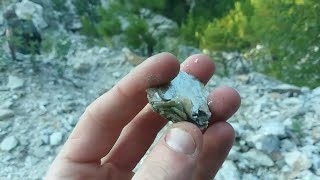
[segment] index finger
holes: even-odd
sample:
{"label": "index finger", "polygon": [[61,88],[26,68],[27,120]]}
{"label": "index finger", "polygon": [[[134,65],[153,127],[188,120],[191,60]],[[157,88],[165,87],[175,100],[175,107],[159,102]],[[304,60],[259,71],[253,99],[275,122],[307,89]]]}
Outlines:
{"label": "index finger", "polygon": [[120,81],[110,90],[97,99],[90,105],[89,105],[78,123],[68,139],[61,154],[72,161],[79,162],[89,162],[98,161],[110,151],[124,126],[128,124],[134,117],[147,103],[146,93],[145,90],[150,87],[161,85],[169,82],[179,73],[179,64],[175,57],[169,53],[162,53],[151,57],[137,67]]}

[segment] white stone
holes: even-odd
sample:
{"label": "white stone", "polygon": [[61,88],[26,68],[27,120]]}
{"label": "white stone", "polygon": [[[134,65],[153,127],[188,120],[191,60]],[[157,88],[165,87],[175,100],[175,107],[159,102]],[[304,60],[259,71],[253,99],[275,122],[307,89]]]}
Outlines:
{"label": "white stone", "polygon": [[240,154],[238,150],[237,151],[237,146],[233,146],[228,155],[228,159],[231,160],[236,161],[237,159],[238,161],[241,156],[241,152]]}
{"label": "white stone", "polygon": [[284,103],[285,105],[291,107],[289,106],[293,107],[291,106],[296,106],[303,105],[303,103],[302,99],[294,97],[290,97],[292,98],[287,98],[282,101],[283,105]]}
{"label": "white stone", "polygon": [[5,29],[3,16],[1,14],[0,17],[0,36],[4,35],[5,33]]}
{"label": "white stone", "polygon": [[320,86],[312,90],[312,95],[315,96],[320,96]]}
{"label": "white stone", "polygon": [[295,148],[296,148],[296,144],[292,141],[287,139],[285,139],[281,141],[281,151],[289,151]]}
{"label": "white stone", "polygon": [[221,168],[217,174],[217,175],[215,179],[220,180],[240,180],[240,173],[236,166],[232,161],[228,160],[226,160],[223,164]]}
{"label": "white stone", "polygon": [[12,121],[0,121],[0,133],[3,132],[4,132],[4,130],[8,128],[9,126],[10,128],[11,122]]}
{"label": "white stone", "polygon": [[43,16],[43,9],[40,5],[28,0],[24,0],[21,2],[16,4],[16,8],[15,11],[17,15],[20,19],[32,19],[33,22],[37,28],[42,29],[47,27],[48,25],[44,19]]}
{"label": "white stone", "polygon": [[295,150],[284,154],[285,161],[292,169],[297,170],[305,170],[311,167],[311,165],[312,165],[310,160],[306,155],[301,152],[297,150]]}
{"label": "white stone", "polygon": [[249,150],[250,151],[244,153],[243,156],[246,159],[258,166],[267,166],[269,167],[274,165],[274,163],[271,158],[262,152],[254,149],[253,149]]}
{"label": "white stone", "polygon": [[261,124],[261,128],[259,129],[259,133],[260,133],[264,135],[285,135],[285,126],[281,120],[280,118],[276,118],[271,120],[265,121],[264,120]]}
{"label": "white stone", "polygon": [[3,151],[9,151],[15,148],[18,144],[18,140],[13,136],[8,136],[10,137],[6,137],[1,143],[0,149]]}
{"label": "white stone", "polygon": [[47,156],[48,154],[43,147],[37,147],[36,149],[35,147],[32,153],[35,157],[42,158],[48,157]]}
{"label": "white stone", "polygon": [[320,180],[320,176],[315,175],[315,174],[308,170],[306,170],[301,172],[300,172],[297,179],[306,180]]}
{"label": "white stone", "polygon": [[39,159],[34,157],[35,156],[27,156],[24,162],[24,165],[27,167],[31,167],[36,165],[39,161]]}
{"label": "white stone", "polygon": [[102,47],[98,50],[99,54],[110,54],[112,52],[111,49],[110,49],[106,47]]}
{"label": "white stone", "polygon": [[164,37],[170,35],[178,29],[178,24],[170,19],[167,18],[158,14],[156,14],[149,10],[144,8],[140,9],[140,15],[145,19],[148,26],[148,30],[156,40],[159,40]]}
{"label": "white stone", "polygon": [[113,72],[112,75],[113,77],[118,78],[121,76],[121,73],[117,71],[115,72]]}
{"label": "white stone", "polygon": [[272,86],[272,90],[275,92],[284,93],[290,92],[288,93],[300,93],[301,91],[299,87],[289,84],[280,84],[280,85],[273,87]]}
{"label": "white stone", "polygon": [[67,56],[68,61],[68,65],[72,67],[76,72],[81,73],[87,73],[92,70],[96,68],[101,62],[103,58],[102,57],[97,55],[99,50],[99,49],[96,48],[94,46],[93,48],[86,50],[78,50],[74,53],[69,53]]}
{"label": "white stone", "polygon": [[3,16],[0,16],[0,26],[4,24],[4,20]]}
{"label": "white stone", "polygon": [[320,177],[320,158],[319,154],[313,154],[312,157],[312,167],[315,172],[315,174],[319,175]]}
{"label": "white stone", "polygon": [[0,109],[0,121],[5,120],[13,116],[14,116],[14,111],[9,109]]}
{"label": "white stone", "polygon": [[251,142],[256,145],[255,146],[255,147],[260,150],[268,154],[273,152],[281,150],[280,149],[280,141],[278,137],[274,135],[263,135]]}
{"label": "white stone", "polygon": [[242,179],[245,180],[259,180],[259,178],[252,174],[245,173],[242,175]]}
{"label": "white stone", "polygon": [[8,81],[7,85],[6,85],[8,89],[17,89],[23,87],[24,83],[24,80],[16,76],[10,75],[9,74]]}
{"label": "white stone", "polygon": [[4,102],[0,105],[0,109],[7,109],[11,108],[11,107],[13,104],[14,103],[10,100]]}
{"label": "white stone", "polygon": [[43,144],[49,144],[49,136],[45,134],[40,137],[40,138]]}
{"label": "white stone", "polygon": [[257,43],[256,48],[258,51],[263,49],[265,47],[263,45],[259,44],[258,45]]}
{"label": "white stone", "polygon": [[50,135],[50,145],[55,146],[55,145],[59,145],[62,141],[63,135],[61,132],[56,132]]}

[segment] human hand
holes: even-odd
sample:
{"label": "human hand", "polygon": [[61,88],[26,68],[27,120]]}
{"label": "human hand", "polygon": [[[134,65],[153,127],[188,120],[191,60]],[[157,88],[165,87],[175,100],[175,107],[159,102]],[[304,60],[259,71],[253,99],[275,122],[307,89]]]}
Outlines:
{"label": "human hand", "polygon": [[135,174],[132,171],[154,140],[157,134],[167,121],[153,111],[148,103],[145,89],[168,83],[177,75],[180,69],[194,76],[205,84],[212,76],[214,69],[214,64],[207,56],[199,54],[191,56],[180,65],[174,56],[168,53],[162,53],[151,57],[133,70],[111,89],[89,105],[48,171],[46,179],[97,179],[120,180],[132,179],[195,180],[208,180],[213,178],[225,159],[232,145],[234,137],[233,128],[225,121],[236,112],[240,104],[240,96],[234,89],[227,87],[219,87],[212,91],[208,97],[209,107],[212,114],[209,127],[202,133],[199,128],[188,122],[174,123],[163,135]]}

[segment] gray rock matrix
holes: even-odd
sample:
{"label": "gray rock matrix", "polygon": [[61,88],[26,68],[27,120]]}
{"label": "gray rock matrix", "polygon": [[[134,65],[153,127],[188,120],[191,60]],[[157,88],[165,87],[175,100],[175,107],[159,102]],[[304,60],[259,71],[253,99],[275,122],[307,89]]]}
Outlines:
{"label": "gray rock matrix", "polygon": [[[63,31],[51,33],[57,40],[61,34],[67,35],[71,43],[69,51],[62,62],[55,52],[45,53],[36,56],[36,66],[27,58],[22,61],[14,63],[10,61],[9,51],[6,42],[0,41],[0,60],[10,65],[0,71],[0,179],[41,179],[57,154],[88,104],[100,95],[107,91],[133,68],[122,52],[105,47],[86,47],[82,36]],[[238,112],[229,121],[235,129],[235,143],[215,179],[220,180],[235,180],[239,179],[252,180],[287,180],[294,179],[313,180],[320,179],[320,87],[313,89],[306,87],[295,87],[250,70],[240,74],[235,72],[228,77],[213,76],[205,88],[209,90],[222,85],[227,85],[236,89],[241,95],[242,103]],[[37,13],[36,23],[40,28],[48,24],[41,15],[40,7],[36,5]],[[240,67],[237,61],[229,61],[235,64],[231,67]],[[0,17],[0,30],[3,30],[3,21]],[[228,54],[231,59],[239,59],[233,54]],[[52,13],[43,9],[43,13]],[[162,129],[157,138],[163,133]],[[0,13],[4,10],[0,6]],[[187,55],[189,50],[184,51]]]}
{"label": "gray rock matrix", "polygon": [[149,102],[152,106],[154,111],[159,113],[168,120],[173,122],[186,121],[192,122],[202,129],[207,128],[211,114],[207,103],[207,99],[208,93],[206,90],[204,85],[193,76],[185,72],[180,71],[178,75],[168,84],[160,87],[156,87],[147,89],[147,95]]}

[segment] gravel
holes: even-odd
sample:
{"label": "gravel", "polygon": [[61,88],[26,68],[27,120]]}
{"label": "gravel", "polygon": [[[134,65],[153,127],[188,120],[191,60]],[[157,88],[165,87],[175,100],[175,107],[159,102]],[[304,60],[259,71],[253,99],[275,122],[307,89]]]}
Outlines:
{"label": "gravel", "polygon": [[18,144],[18,140],[13,136],[7,136],[9,137],[5,137],[2,141],[0,147],[1,150],[4,151],[10,151],[14,149]]}

